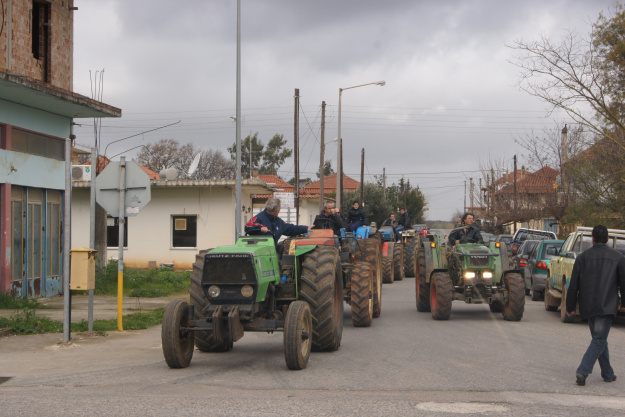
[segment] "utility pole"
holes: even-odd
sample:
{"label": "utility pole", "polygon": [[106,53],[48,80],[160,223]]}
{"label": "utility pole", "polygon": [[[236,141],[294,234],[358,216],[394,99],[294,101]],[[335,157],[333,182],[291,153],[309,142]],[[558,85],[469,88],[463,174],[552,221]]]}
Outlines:
{"label": "utility pole", "polygon": [[361,172],[360,181],[361,179],[360,186],[360,201],[359,205],[361,206],[363,205],[364,193],[364,172],[365,154],[365,150],[366,149],[362,148],[361,159]]}
{"label": "utility pole", "polygon": [[252,158],[252,132],[250,129],[249,142],[249,165],[250,179],[253,178]]}
{"label": "utility pole", "polygon": [[295,91],[294,114],[294,157],[295,179],[294,199],[295,203],[296,211],[296,220],[295,224],[299,224],[299,89],[296,88]]}
{"label": "utility pole", "polygon": [[320,186],[319,207],[321,211],[323,209],[324,199],[324,179],[325,157],[325,113],[326,105],[325,101],[322,101],[321,131],[320,148],[320,174],[319,172],[320,180]]}
{"label": "utility pole", "polygon": [[463,211],[461,212],[465,213],[467,210],[467,184],[465,179],[464,184],[464,200]]}
{"label": "utility pole", "polygon": [[495,195],[494,197],[495,191],[495,187],[494,170],[495,169],[491,168],[491,190],[489,191],[490,199],[490,212],[495,213]]}
{"label": "utility pole", "polygon": [[[518,210],[517,206],[518,202],[517,195],[517,157],[518,156],[514,155],[514,172],[513,176],[514,180],[514,216],[512,216],[516,219],[517,212]],[[516,220],[514,220],[514,225],[513,229],[515,233],[517,229],[516,226]]]}
{"label": "utility pole", "polygon": [[[479,199],[480,211],[483,211],[484,201],[483,203],[482,180],[480,177],[479,182]],[[480,217],[483,217],[483,213],[482,214],[481,212]]]}
{"label": "utility pole", "polygon": [[236,139],[236,166],[235,177],[236,181],[235,196],[235,243],[241,233],[242,207],[242,199],[241,195],[242,191],[241,178],[241,119],[241,28],[241,1],[237,0],[237,51],[236,74],[236,131],[235,135]]}
{"label": "utility pole", "polygon": [[474,206],[473,193],[473,179],[471,176],[470,181],[469,191],[470,199],[470,204],[469,211],[472,211]]}
{"label": "utility pole", "polygon": [[383,168],[383,195],[385,198],[386,194],[386,181],[385,168]]}
{"label": "utility pole", "polygon": [[[343,140],[339,139],[340,152],[341,156],[340,161],[340,174],[339,172],[340,180],[340,193],[339,193],[340,199],[340,204],[344,206],[343,199],[343,172],[344,174],[343,165],[343,154],[342,141]],[[343,213],[343,206],[339,207],[340,213]],[[339,192],[339,191],[338,189],[337,192]]]}

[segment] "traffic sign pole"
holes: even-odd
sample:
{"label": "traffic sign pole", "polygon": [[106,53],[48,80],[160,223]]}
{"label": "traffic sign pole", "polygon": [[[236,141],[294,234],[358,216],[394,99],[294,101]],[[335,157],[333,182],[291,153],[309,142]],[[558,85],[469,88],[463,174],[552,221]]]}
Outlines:
{"label": "traffic sign pole", "polygon": [[125,169],[126,167],[125,157],[122,156],[120,164],[119,198],[118,226],[119,230],[118,241],[118,292],[117,315],[117,319],[118,331],[123,331],[122,309],[123,307],[123,264],[124,237],[125,215],[125,203],[126,175]]}

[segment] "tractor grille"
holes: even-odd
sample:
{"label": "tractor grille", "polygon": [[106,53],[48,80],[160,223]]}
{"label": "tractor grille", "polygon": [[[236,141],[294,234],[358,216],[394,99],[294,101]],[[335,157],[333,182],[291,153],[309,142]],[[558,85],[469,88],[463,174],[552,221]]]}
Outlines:
{"label": "tractor grille", "polygon": [[480,250],[474,250],[470,252],[470,262],[471,266],[489,266],[488,251]]}
{"label": "tractor grille", "polygon": [[231,253],[209,253],[205,255],[204,265],[202,273],[202,284],[242,284],[257,285],[257,280],[253,257],[251,254]]}

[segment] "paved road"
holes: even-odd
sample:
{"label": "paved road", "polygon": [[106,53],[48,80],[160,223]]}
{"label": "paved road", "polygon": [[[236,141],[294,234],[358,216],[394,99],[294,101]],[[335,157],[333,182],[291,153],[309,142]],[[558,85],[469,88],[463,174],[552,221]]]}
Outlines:
{"label": "paved road", "polygon": [[589,332],[585,324],[564,325],[559,322],[559,315],[544,311],[542,303],[527,301],[526,314],[521,322],[512,323],[490,313],[487,306],[453,303],[451,320],[444,322],[433,321],[427,313],[418,313],[415,308],[413,278],[383,286],[383,314],[369,329],[351,327],[348,310],[341,349],[332,353],[313,353],[307,369],[300,371],[287,371],[282,352],[282,334],[246,334],[229,353],[211,354],[196,351],[190,368],[171,371],[164,362],[160,344],[160,327],[135,332],[113,333],[107,337],[75,338],[73,346],[61,348],[56,345],[59,335],[0,338],[0,377],[12,377],[0,385],[0,411],[6,416],[137,415],[171,416],[182,415],[290,416],[295,415],[333,416],[398,415],[451,415],[472,413],[519,416],[584,416],[593,415],[622,416],[625,407],[625,327],[619,323],[610,334],[611,360],[620,379],[613,383],[602,382],[597,369],[583,388],[575,385],[574,371],[589,341]]}

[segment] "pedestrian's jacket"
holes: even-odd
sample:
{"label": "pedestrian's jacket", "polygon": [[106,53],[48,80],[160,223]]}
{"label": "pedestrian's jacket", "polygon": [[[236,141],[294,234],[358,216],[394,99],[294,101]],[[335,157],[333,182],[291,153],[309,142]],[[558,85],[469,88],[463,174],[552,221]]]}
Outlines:
{"label": "pedestrian's jacket", "polygon": [[621,299],[625,301],[625,257],[619,252],[609,247],[604,243],[596,243],[594,246],[584,251],[576,258],[567,291],[566,302],[566,310],[570,312],[575,311],[578,301],[581,319],[587,319],[593,317],[609,315],[616,315],[619,303],[617,285],[620,289]]}
{"label": "pedestrian's jacket", "polygon": [[273,234],[274,241],[277,245],[279,239],[282,235],[291,236],[295,236],[306,233],[308,230],[308,226],[290,224],[285,222],[280,218],[271,214],[265,210],[264,210],[254,217],[245,225],[245,233],[252,235],[263,235],[267,234],[260,231],[262,226],[266,226]]}
{"label": "pedestrian's jacket", "polygon": [[323,209],[320,214],[316,216],[313,224],[315,229],[330,229],[334,230],[335,235],[340,236],[340,229],[346,228],[341,216],[335,213],[329,216],[326,215]]}
{"label": "pedestrian's jacket", "polygon": [[409,215],[407,211],[403,211],[405,212],[399,216],[398,223],[399,226],[404,226],[405,229],[410,229],[411,227],[411,220]]}
{"label": "pedestrian's jacket", "polygon": [[357,208],[359,209],[354,209],[353,207],[349,209],[348,215],[348,219],[347,219],[349,224],[359,221],[363,221],[363,225],[367,225],[368,223],[367,219],[367,215],[363,208],[361,207]]}
{"label": "pedestrian's jacket", "polygon": [[479,227],[473,225],[468,226],[464,226],[453,230],[450,234],[448,240],[451,245],[455,245],[457,240],[461,243],[484,243],[481,234]]}

